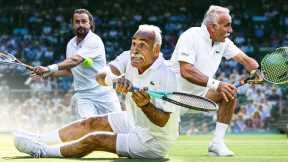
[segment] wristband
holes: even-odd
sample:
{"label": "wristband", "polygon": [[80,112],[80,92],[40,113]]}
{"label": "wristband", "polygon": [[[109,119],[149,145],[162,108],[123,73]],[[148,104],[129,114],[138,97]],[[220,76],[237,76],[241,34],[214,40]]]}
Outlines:
{"label": "wristband", "polygon": [[53,65],[49,65],[47,68],[49,69],[49,72],[55,72],[59,70],[59,68],[57,64],[51,64]]}
{"label": "wristband", "polygon": [[217,80],[212,78],[209,78],[207,83],[207,87],[216,91],[218,88],[220,81]]}

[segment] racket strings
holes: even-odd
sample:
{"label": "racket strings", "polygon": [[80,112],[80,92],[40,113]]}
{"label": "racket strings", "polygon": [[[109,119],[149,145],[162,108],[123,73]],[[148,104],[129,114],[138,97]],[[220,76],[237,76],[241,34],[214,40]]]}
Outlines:
{"label": "racket strings", "polygon": [[283,48],[278,48],[273,52],[270,54],[265,56],[261,62],[261,70],[263,74],[265,79],[270,82],[278,84],[276,83],[280,83],[285,82],[288,80],[288,48],[286,47],[281,47]]}
{"label": "racket strings", "polygon": [[8,55],[4,53],[0,52],[0,61],[5,62],[12,62],[16,60],[15,57]]}
{"label": "racket strings", "polygon": [[207,100],[201,99],[203,98],[198,98],[194,96],[190,96],[186,94],[174,94],[166,96],[168,99],[173,100],[182,104],[186,105],[187,107],[191,106],[192,107],[196,107],[201,109],[214,110],[215,110],[215,103],[211,102],[210,102]]}

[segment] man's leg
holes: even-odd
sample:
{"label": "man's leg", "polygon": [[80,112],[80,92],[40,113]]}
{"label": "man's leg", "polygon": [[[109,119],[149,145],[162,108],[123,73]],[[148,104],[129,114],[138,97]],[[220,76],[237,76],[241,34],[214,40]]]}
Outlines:
{"label": "man's leg", "polygon": [[66,142],[78,139],[87,134],[92,132],[99,131],[111,132],[113,131],[108,121],[108,116],[106,115],[102,115],[104,116],[100,116],[90,117],[86,119],[78,121],[75,122],[62,128],[58,131],[59,136],[62,142]]}
{"label": "man's leg", "polygon": [[[101,116],[97,116],[91,117],[74,122],[60,129],[56,130],[46,133],[38,135],[24,133],[25,136],[27,136],[36,140],[43,143],[50,144],[54,144],[58,143],[71,141],[76,140],[92,132],[97,131],[101,131],[112,132],[112,128],[109,124],[107,115],[103,115]],[[21,134],[20,132],[21,136],[23,133]]]}
{"label": "man's leg", "polygon": [[78,140],[71,143],[56,147],[48,146],[46,144],[37,142],[29,138],[25,137],[16,137],[15,141],[15,145],[17,149],[21,152],[29,154],[34,157],[82,157],[92,152],[93,151],[105,151],[113,153],[116,153],[116,142],[117,136],[116,134],[108,133],[91,133],[87,135]]}
{"label": "man's leg", "polygon": [[[214,91],[209,90],[206,96],[207,98],[211,99],[217,103],[219,104],[219,109],[217,113],[217,121],[213,139],[212,142],[209,147],[209,151],[214,150],[218,156],[232,156],[235,154],[227,148],[224,143],[224,137],[232,118],[236,105],[237,101],[236,98],[227,102],[222,98],[220,94]],[[218,147],[215,149],[213,148]]]}
{"label": "man's leg", "polygon": [[[127,112],[123,111],[121,112],[111,113],[106,116],[89,118],[92,120],[85,120],[79,121],[60,129],[59,133],[62,137],[62,141],[67,141],[71,140],[78,139],[78,140],[68,144],[63,145],[59,147],[52,147],[33,139],[26,136],[15,136],[15,147],[21,152],[29,154],[34,157],[81,157],[86,155],[90,153],[95,150],[113,152],[111,153],[116,153],[117,148],[120,155],[125,156],[129,156],[129,139],[131,143],[131,138],[129,135],[130,128],[134,128],[134,125],[130,122],[130,118],[127,116]],[[113,127],[113,132],[93,132],[96,131],[107,131],[112,130]],[[81,133],[76,132],[80,129]],[[132,138],[137,141],[139,141],[138,139]],[[100,130],[99,125],[102,125]]]}
{"label": "man's leg", "polygon": [[105,133],[93,133],[91,134],[90,134],[81,138],[81,139],[69,144],[61,146],[60,149],[61,155],[64,157],[82,157],[92,152],[93,151],[105,151],[113,153],[116,153],[116,143],[117,135],[113,134]]}

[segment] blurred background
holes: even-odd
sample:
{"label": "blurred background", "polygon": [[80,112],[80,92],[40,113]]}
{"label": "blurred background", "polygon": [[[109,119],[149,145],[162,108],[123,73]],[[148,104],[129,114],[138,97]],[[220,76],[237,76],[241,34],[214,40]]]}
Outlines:
{"label": "blurred background", "polygon": [[[204,13],[212,3],[230,8],[233,19],[232,24],[234,31],[230,38],[248,55],[260,61],[263,56],[275,48],[288,45],[288,3],[284,0],[243,0],[239,1],[227,0],[214,0],[213,2],[205,0],[198,1],[186,0],[152,0],[107,0],[103,1],[87,0],[76,1],[68,0],[12,0],[6,1],[0,0],[0,50],[10,52],[23,61],[34,66],[53,64],[65,59],[66,42],[73,37],[71,22],[73,10],[79,8],[86,8],[93,14],[96,25],[96,32],[104,41],[108,61],[113,59],[123,51],[130,48],[131,37],[137,29],[139,24],[153,24],[158,26],[162,29],[163,37],[162,53],[166,59],[170,58],[179,35],[191,26],[200,26]],[[37,80],[27,84],[29,73],[22,68],[9,65],[0,65],[0,131],[4,132],[19,128],[30,130],[37,132],[56,128],[75,119],[73,110],[69,106],[73,92],[71,88],[72,78],[63,78],[43,80]],[[239,103],[234,115],[230,130],[231,133],[258,133],[279,132],[284,133],[288,128],[288,86],[276,87],[267,84],[259,86],[245,86],[239,89]],[[180,133],[185,134],[198,134],[209,133],[215,126],[215,113],[202,113],[191,111],[187,111],[182,114]],[[223,61],[217,75],[218,79],[233,83],[246,75],[244,68],[233,61]]]}

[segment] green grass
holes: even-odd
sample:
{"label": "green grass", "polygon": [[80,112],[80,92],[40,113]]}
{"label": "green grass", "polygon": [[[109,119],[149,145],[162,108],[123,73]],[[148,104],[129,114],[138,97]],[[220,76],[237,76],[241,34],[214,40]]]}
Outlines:
{"label": "green grass", "polygon": [[228,135],[226,138],[226,142],[229,146],[237,155],[234,157],[207,157],[207,146],[210,140],[211,135],[205,135],[183,136],[180,137],[175,145],[170,149],[167,159],[161,160],[146,160],[119,158],[113,154],[101,152],[96,152],[89,155],[84,158],[80,159],[65,159],[57,158],[35,159],[31,158],[24,154],[17,152],[13,145],[13,139],[11,135],[0,135],[0,161],[3,162],[7,161],[20,162],[63,162],[97,161],[98,162],[103,161],[108,162],[141,161],[158,161],[167,162],[165,161],[174,162],[288,162],[288,141],[285,135],[270,134],[258,135]]}

